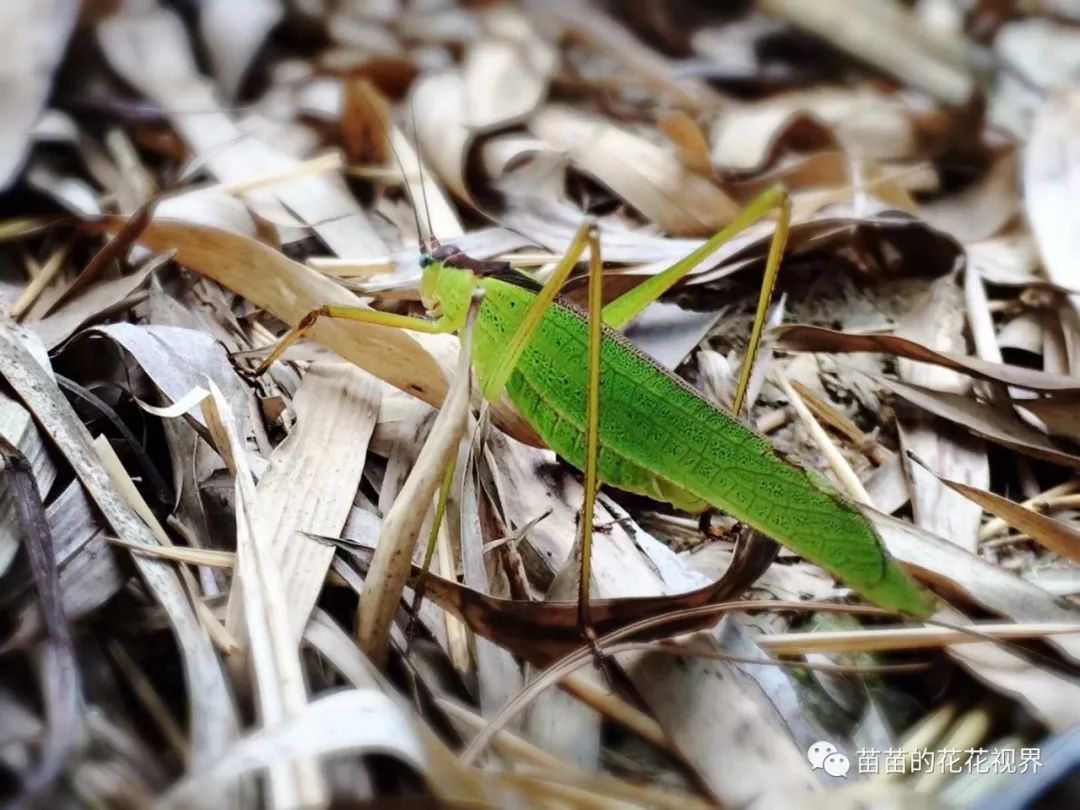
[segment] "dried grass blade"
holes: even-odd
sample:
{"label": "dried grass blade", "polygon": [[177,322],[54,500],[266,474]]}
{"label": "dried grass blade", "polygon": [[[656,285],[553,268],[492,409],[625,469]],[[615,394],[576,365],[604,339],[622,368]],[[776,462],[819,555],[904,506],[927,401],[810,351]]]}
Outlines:
{"label": "dried grass blade", "polygon": [[[93,443],[94,449],[119,493],[148,527],[158,542],[152,549],[172,549],[171,540],[138,490],[109,441],[103,436],[98,436]],[[181,568],[178,572],[185,587],[196,614],[212,640],[223,652],[232,653],[237,650],[237,645],[208,606],[201,601],[196,581],[189,570]]]}
{"label": "dried grass blade", "polygon": [[775,376],[793,408],[815,442],[822,451],[834,473],[841,482],[849,497],[865,505],[873,507],[874,504],[869,494],[852,468],[818,422],[800,395],[792,386],[783,373],[778,372]]}
{"label": "dried grass blade", "polygon": [[106,539],[114,545],[128,549],[137,554],[194,565],[230,569],[234,567],[236,556],[234,552],[205,549],[181,547],[148,547],[137,543],[133,543],[117,538],[110,537]]}
{"label": "dried grass blade", "polygon": [[108,241],[94,256],[72,283],[50,306],[45,314],[47,315],[55,311],[79,292],[98,279],[109,264],[121,258],[134,243],[150,222],[159,198],[155,197],[147,202],[130,216],[122,220],[122,224]]}
{"label": "dried grass blade", "polygon": [[757,640],[761,647],[776,655],[798,655],[814,652],[883,652],[903,650],[930,649],[960,644],[984,643],[987,636],[1003,640],[1019,640],[1066,634],[1080,634],[1080,623],[1015,623],[973,624],[970,629],[980,635],[938,627],[886,627],[853,631],[790,633],[760,636]]}
{"label": "dried grass blade", "polygon": [[420,772],[425,772],[424,750],[416,740],[409,723],[392,700],[374,689],[351,689],[325,696],[308,704],[295,716],[272,723],[240,739],[204,773],[180,781],[157,805],[162,809],[200,806],[195,800],[200,792],[259,769],[269,769],[272,775],[305,758],[352,752],[393,756]]}
{"label": "dried grass blade", "polygon": [[[309,706],[302,665],[291,634],[285,598],[285,587],[278,559],[267,541],[269,537],[244,447],[237,434],[229,409],[221,392],[211,379],[205,381],[212,395],[202,402],[203,413],[218,450],[235,478],[237,541],[237,560],[227,611],[227,629],[249,650],[261,721],[264,725],[273,726],[301,717]],[[315,760],[304,759],[270,773],[271,800],[274,807],[321,806],[326,802],[326,787]]]}
{"label": "dried grass blade", "polygon": [[359,600],[357,633],[360,646],[373,661],[381,664],[386,660],[389,630],[411,568],[412,556],[426,511],[416,505],[430,504],[467,428],[471,382],[471,355],[472,329],[482,295],[478,293],[473,298],[468,321],[462,333],[457,373],[453,385],[409,476],[384,521],[379,541]]}

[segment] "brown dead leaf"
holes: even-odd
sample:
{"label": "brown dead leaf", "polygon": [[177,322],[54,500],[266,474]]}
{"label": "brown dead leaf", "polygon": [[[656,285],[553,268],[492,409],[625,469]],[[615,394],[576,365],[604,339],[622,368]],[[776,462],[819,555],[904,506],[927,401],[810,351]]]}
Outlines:
{"label": "brown dead leaf", "polygon": [[375,89],[374,85],[365,77],[347,79],[345,83],[344,104],[340,117],[341,137],[348,157],[355,162],[369,162],[378,165],[388,164],[392,161],[388,132],[390,117],[390,107],[385,97]]}
{"label": "brown dead leaf", "polygon": [[1068,525],[987,490],[937,476],[942,483],[974,502],[988,512],[1002,519],[1010,526],[1033,539],[1061,556],[1080,562],[1080,533]]}
{"label": "brown dead leaf", "polygon": [[918,387],[880,376],[877,381],[885,387],[912,404],[959,425],[984,438],[1030,456],[1068,467],[1080,467],[1080,457],[1057,448],[1045,437],[1020,420],[1011,412],[978,402],[964,395]]}
{"label": "brown dead leaf", "polygon": [[852,334],[809,325],[795,324],[778,327],[771,333],[777,337],[777,348],[790,351],[831,352],[879,352],[939,366],[987,380],[1043,392],[1075,393],[1080,390],[1080,382],[1074,377],[1005,364],[988,362],[977,357],[957,354],[952,352],[936,351],[914,341],[892,335]]}
{"label": "brown dead leaf", "polygon": [[155,271],[168,261],[168,256],[152,258],[130,274],[116,279],[94,281],[60,307],[44,318],[27,324],[35,331],[50,350],[57,348],[80,329],[88,324],[120,313],[132,305],[132,297],[147,281]]}
{"label": "brown dead leaf", "polygon": [[[531,602],[493,597],[429,573],[426,578],[425,597],[464,621],[470,629],[536,666],[542,667],[581,646],[582,640],[577,602]],[[663,625],[655,636],[663,638],[713,626],[726,602],[744,592],[773,559],[774,547],[754,534],[751,540],[741,544],[729,568],[719,580],[696,590],[676,595],[590,600],[589,612],[592,628],[601,636],[666,613],[714,606],[718,611]],[[350,548],[364,567],[370,559],[370,550]],[[414,583],[422,570],[413,564],[411,571]]]}
{"label": "brown dead leaf", "polygon": [[676,146],[678,156],[684,166],[697,173],[707,176],[712,176],[712,164],[707,139],[698,124],[684,112],[676,110],[661,113],[657,120],[658,129]]}
{"label": "brown dead leaf", "polygon": [[76,278],[50,306],[50,311],[54,310],[66,302],[100,277],[107,267],[124,256],[146,227],[151,219],[159,198],[155,197],[143,205],[129,217],[119,222],[118,226],[102,249],[97,253]]}
{"label": "brown dead leaf", "polygon": [[1049,398],[1013,400],[1014,406],[1033,415],[1043,424],[1050,435],[1060,436],[1080,443],[1080,400],[1074,397],[1053,397]]}

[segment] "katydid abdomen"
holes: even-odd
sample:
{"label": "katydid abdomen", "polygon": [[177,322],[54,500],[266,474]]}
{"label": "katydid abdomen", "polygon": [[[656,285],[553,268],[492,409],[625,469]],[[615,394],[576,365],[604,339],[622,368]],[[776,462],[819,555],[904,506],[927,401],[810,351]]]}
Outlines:
{"label": "katydid abdomen", "polygon": [[[703,398],[686,383],[657,365],[615,332],[606,329],[602,343],[599,478],[613,487],[671,503],[690,512],[715,507],[771,537],[834,574],[878,605],[918,615],[926,614],[930,602],[888,556],[868,519],[820,478],[783,457],[765,439]],[[558,304],[549,307],[512,373],[506,388],[512,402],[551,449],[580,470],[585,462],[588,325],[580,312]],[[483,381],[535,296],[530,290],[495,278],[481,278],[486,295],[477,323],[473,359],[478,378]]]}

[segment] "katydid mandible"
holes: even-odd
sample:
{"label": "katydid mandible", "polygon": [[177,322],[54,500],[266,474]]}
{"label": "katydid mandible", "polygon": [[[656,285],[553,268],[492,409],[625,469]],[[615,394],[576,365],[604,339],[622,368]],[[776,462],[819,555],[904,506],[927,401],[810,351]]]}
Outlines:
{"label": "katydid mandible", "polygon": [[[599,345],[599,388],[589,386],[589,320],[580,312],[555,296],[588,248],[594,274],[600,269],[599,242],[595,225],[588,221],[579,229],[567,252],[543,287],[504,264],[476,261],[448,244],[424,255],[421,298],[432,320],[355,307],[327,306],[309,313],[279,343],[256,372],[261,374],[321,317],[340,318],[429,333],[456,332],[463,326],[473,290],[483,288],[485,297],[477,318],[472,360],[485,399],[496,402],[505,394],[548,446],[577,469],[585,471],[590,389],[599,399],[597,474],[586,479],[665,502],[692,513],[719,508],[820,566],[878,606],[923,618],[932,611],[932,599],[889,557],[869,519],[824,480],[782,456],[765,438],[705,399],[688,384],[637,350],[618,331],[728,240],[776,210],[780,214],[767,259],[759,313],[744,362],[737,401],[741,396],[761,336],[762,316],[784,249],[790,216],[786,195],[776,188],[760,195],[732,222],[693,253],[601,309],[604,330]],[[583,534],[583,577],[587,582],[590,533]]]}

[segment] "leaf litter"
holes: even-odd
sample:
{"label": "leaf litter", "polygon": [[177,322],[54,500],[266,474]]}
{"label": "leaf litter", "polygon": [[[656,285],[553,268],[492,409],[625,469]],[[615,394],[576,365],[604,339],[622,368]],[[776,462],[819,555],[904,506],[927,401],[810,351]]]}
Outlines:
{"label": "leaf litter", "polygon": [[[6,476],[0,496],[0,709],[0,792],[16,805],[299,807],[420,799],[477,806],[812,806],[819,802],[975,807],[1023,772],[990,778],[973,767],[975,749],[1028,749],[1063,767],[1054,737],[1080,724],[1080,455],[1075,191],[1078,187],[1076,20],[1052,4],[975,4],[772,0],[736,10],[673,4],[533,2],[179,3],[161,1],[8,12],[14,46],[0,56],[0,290],[8,319],[0,328],[0,432]],[[689,253],[773,184],[790,191],[795,217],[766,348],[755,371],[751,418],[779,449],[817,470],[864,507],[892,555],[942,600],[933,620],[909,624],[862,606],[841,581],[718,514],[706,526],[670,507],[607,489],[596,506],[590,609],[597,647],[582,636],[575,596],[582,483],[506,401],[483,405],[457,338],[324,319],[263,378],[250,374],[278,335],[324,303],[420,314],[418,241],[431,238],[544,276],[587,214],[599,221],[608,301]],[[726,404],[744,353],[772,223],[761,223],[715,253],[627,332],[644,350]],[[832,776],[806,756],[823,739],[850,759],[847,777]],[[451,457],[457,459],[441,530],[431,531],[436,497]],[[961,751],[931,773],[914,764],[919,749]],[[905,764],[887,778],[869,749],[895,749]],[[584,301],[580,272],[565,293]]]}

